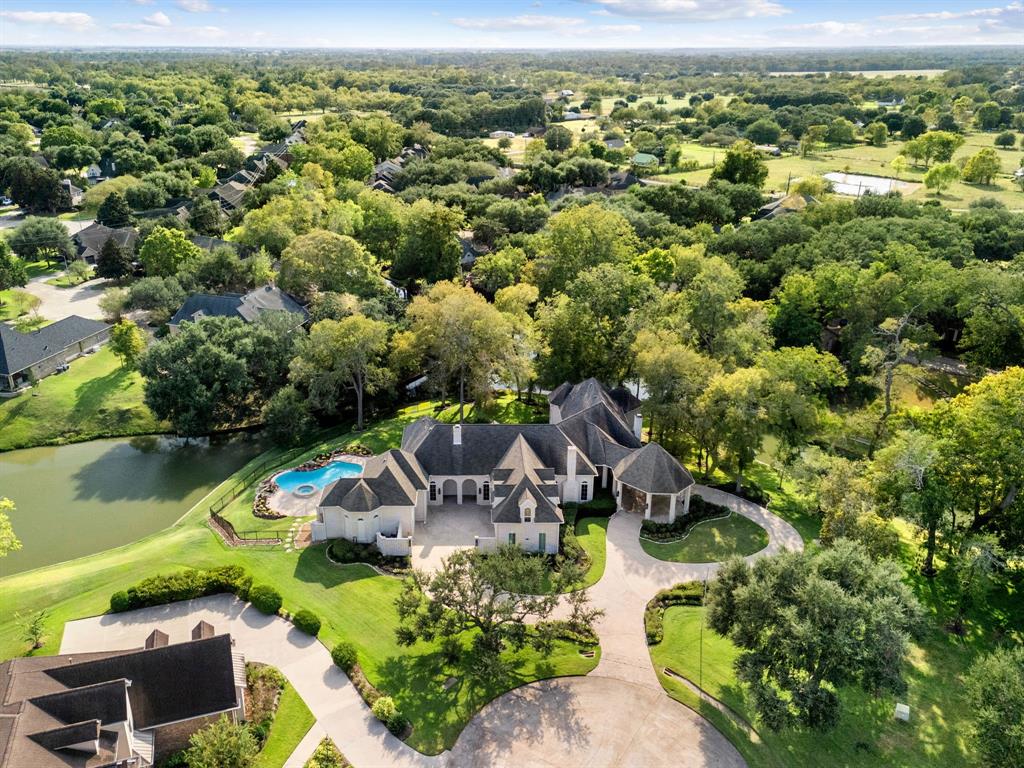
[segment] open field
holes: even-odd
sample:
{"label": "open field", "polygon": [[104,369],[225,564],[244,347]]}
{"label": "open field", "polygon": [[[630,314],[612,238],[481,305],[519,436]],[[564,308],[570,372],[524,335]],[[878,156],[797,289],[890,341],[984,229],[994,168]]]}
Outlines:
{"label": "open field", "polygon": [[[861,145],[848,147],[819,149],[814,155],[803,158],[798,155],[787,155],[777,158],[765,158],[769,172],[763,189],[770,193],[783,193],[791,182],[803,177],[834,172],[841,172],[896,178],[889,162],[898,155],[903,143],[899,141],[891,141],[884,147]],[[911,165],[898,179],[922,185],[907,197],[922,201],[937,199],[945,206],[955,210],[966,209],[972,201],[985,197],[992,197],[1001,201],[1012,210],[1024,210],[1024,195],[1010,177],[1020,162],[1021,153],[1015,150],[998,150],[1004,175],[998,178],[989,186],[956,182],[938,198],[922,186],[927,168]],[[969,157],[983,148],[992,147],[995,133],[973,133],[967,135],[965,144],[954,154],[954,161]],[[689,185],[702,186],[710,179],[711,168],[694,171],[660,175],[655,178],[667,181],[684,181]],[[710,150],[720,156],[724,154],[724,149],[710,148],[694,143],[685,143],[683,155],[701,158]]]}
{"label": "open field", "polygon": [[39,381],[35,387],[15,398],[0,400],[0,451],[23,447],[74,442],[101,437],[136,435],[163,431],[167,427],[155,418],[143,402],[143,379],[136,371],[124,368],[107,345],[95,354],[84,356],[70,363],[70,370],[62,374],[55,374]]}

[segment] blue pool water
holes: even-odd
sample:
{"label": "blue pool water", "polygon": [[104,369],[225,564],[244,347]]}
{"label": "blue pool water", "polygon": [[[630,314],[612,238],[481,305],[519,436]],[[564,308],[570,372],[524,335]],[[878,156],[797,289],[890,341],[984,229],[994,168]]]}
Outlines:
{"label": "blue pool water", "polygon": [[320,489],[343,477],[354,477],[360,475],[362,470],[360,465],[344,461],[334,461],[318,469],[309,471],[297,471],[293,470],[285,472],[275,478],[276,484],[282,489],[289,492],[293,492],[301,486],[311,485]]}

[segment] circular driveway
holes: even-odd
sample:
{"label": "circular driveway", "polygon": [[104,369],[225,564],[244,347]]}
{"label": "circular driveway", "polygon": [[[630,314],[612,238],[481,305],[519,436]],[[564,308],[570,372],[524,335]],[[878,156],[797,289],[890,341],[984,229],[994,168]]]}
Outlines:
{"label": "circular driveway", "polygon": [[561,768],[657,768],[671,766],[690,768],[745,768],[746,763],[733,745],[703,717],[671,699],[662,690],[608,678],[590,676],[565,678],[531,684],[508,693],[489,703],[465,728],[448,757],[447,765],[462,768],[518,768],[529,766]]}

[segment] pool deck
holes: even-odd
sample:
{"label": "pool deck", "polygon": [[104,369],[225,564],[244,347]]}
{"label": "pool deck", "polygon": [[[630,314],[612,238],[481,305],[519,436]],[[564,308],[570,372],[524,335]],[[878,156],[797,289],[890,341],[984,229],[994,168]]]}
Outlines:
{"label": "pool deck", "polygon": [[[321,498],[323,494],[324,488],[320,488],[314,493],[306,495],[300,495],[292,491],[278,489],[268,498],[268,506],[275,512],[292,517],[303,517],[315,515]],[[342,461],[364,467],[367,457],[345,454],[334,457],[331,461]],[[279,475],[295,470],[291,468],[275,473],[271,479],[276,479]]]}

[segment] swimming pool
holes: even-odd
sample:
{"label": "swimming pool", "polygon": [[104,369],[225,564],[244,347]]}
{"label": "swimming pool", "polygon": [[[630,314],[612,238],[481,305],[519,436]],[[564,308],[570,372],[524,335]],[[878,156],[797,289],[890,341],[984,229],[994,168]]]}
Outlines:
{"label": "swimming pool", "polygon": [[300,471],[292,470],[281,473],[274,480],[278,487],[287,492],[299,492],[306,496],[313,490],[318,490],[341,478],[359,476],[362,471],[362,467],[355,463],[344,461],[333,461],[318,469],[307,471]]}

